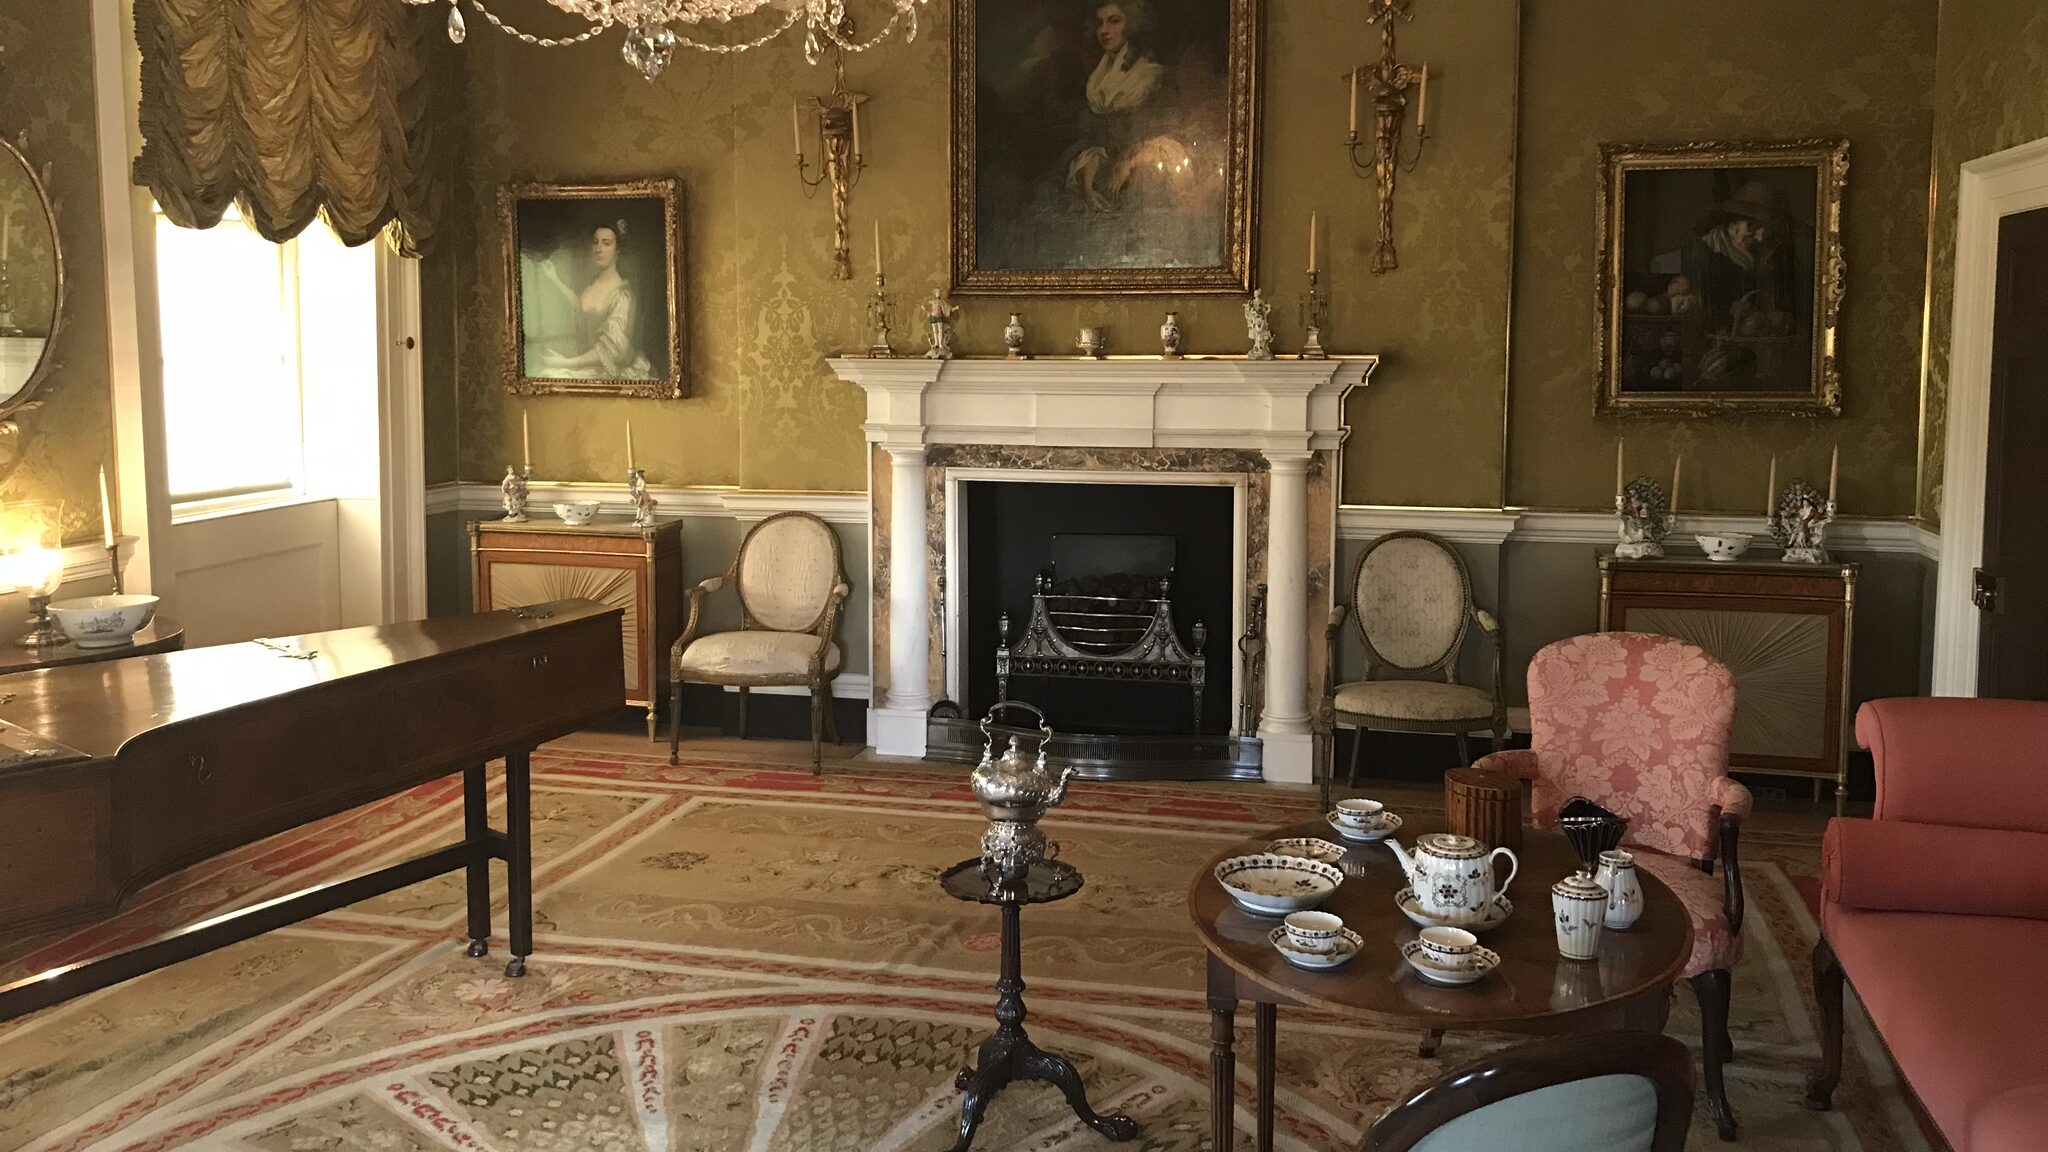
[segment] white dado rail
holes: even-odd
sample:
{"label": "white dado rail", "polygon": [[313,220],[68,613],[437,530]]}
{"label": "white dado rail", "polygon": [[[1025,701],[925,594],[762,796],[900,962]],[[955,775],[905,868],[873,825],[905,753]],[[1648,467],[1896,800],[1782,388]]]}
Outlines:
{"label": "white dado rail", "polygon": [[1308,693],[1309,667],[1308,540],[1311,514],[1335,520],[1334,490],[1328,508],[1309,509],[1307,479],[1314,452],[1336,453],[1348,433],[1342,419],[1344,396],[1368,380],[1378,358],[1367,356],[1318,361],[1218,359],[1044,359],[1020,360],[832,359],[834,372],[867,391],[866,438],[890,454],[887,695],[870,713],[869,731],[877,752],[922,757],[930,705],[927,450],[931,445],[962,444],[1071,448],[1256,450],[1271,466],[1267,546],[1266,694],[1260,727],[1265,775],[1269,780],[1307,782],[1313,759]]}

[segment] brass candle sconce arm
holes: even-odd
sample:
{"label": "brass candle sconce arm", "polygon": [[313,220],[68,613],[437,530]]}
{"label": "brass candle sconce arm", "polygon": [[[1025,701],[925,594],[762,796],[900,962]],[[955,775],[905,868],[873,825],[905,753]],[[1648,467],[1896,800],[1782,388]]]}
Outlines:
{"label": "brass candle sconce arm", "polygon": [[[1397,24],[1412,19],[1409,0],[1369,0],[1369,22],[1381,27],[1382,55],[1376,63],[1356,67],[1341,77],[1350,87],[1350,120],[1346,146],[1348,159],[1354,172],[1375,182],[1378,202],[1378,236],[1371,265],[1371,272],[1380,274],[1399,267],[1393,220],[1398,175],[1414,171],[1430,138],[1427,116],[1430,71],[1427,63],[1418,68],[1400,62],[1396,49]],[[1411,90],[1415,92],[1416,127],[1412,154],[1403,158],[1403,136]],[[1368,99],[1372,119],[1368,135],[1360,134],[1359,101],[1361,89]]]}
{"label": "brass candle sconce arm", "polygon": [[814,197],[820,187],[830,187],[834,218],[833,279],[851,280],[849,199],[865,168],[861,134],[860,107],[869,96],[845,89],[843,52],[834,49],[834,87],[828,95],[808,98],[809,111],[815,117],[820,156],[814,169],[806,153],[803,126],[805,105],[802,100],[792,106],[797,175],[808,197]]}

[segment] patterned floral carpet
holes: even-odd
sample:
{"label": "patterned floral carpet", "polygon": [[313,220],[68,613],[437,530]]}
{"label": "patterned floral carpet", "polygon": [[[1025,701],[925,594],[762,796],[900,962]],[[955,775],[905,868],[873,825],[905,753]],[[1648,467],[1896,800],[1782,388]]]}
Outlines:
{"label": "patterned floral carpet", "polygon": [[[823,779],[731,759],[670,767],[655,757],[547,749],[535,758],[538,950],[524,981],[502,978],[503,939],[489,962],[463,956],[461,884],[451,875],[203,957],[0,1028],[0,1150],[219,1148],[245,1150],[625,1150],[657,1152],[929,1152],[951,1146],[959,1102],[951,1082],[991,1026],[996,916],[938,893],[936,874],[975,851],[979,819],[959,773],[835,766]],[[1207,1147],[1207,1018],[1201,998],[1202,953],[1183,911],[1188,877],[1220,846],[1310,810],[1287,790],[1156,785],[1080,785],[1048,827],[1089,879],[1080,896],[1024,913],[1033,1038],[1077,1058],[1095,1098],[1143,1122],[1135,1148],[1181,1151]],[[1799,1107],[1800,1082],[1816,1053],[1803,973],[1814,926],[1806,905],[1818,852],[1812,836],[1746,837],[1748,952],[1736,980],[1731,1094],[1743,1120],[1744,1149],[1925,1149],[1881,1051],[1856,1011],[1841,1112],[1814,1115]],[[447,781],[218,859],[146,891],[115,923],[0,960],[5,979],[459,836],[459,784]],[[1436,1061],[1417,1058],[1414,1034],[1361,1029],[1304,1013],[1280,1015],[1280,1146],[1291,1149],[1349,1149],[1388,1102],[1500,1041],[1454,1036]],[[1073,1121],[1054,1089],[1020,1085],[997,1098],[976,1148],[1018,1150],[1108,1147]],[[1670,1029],[1696,1046],[1698,1024],[1689,993],[1680,995]],[[1249,1147],[1249,1072],[1240,1078],[1240,1147]],[[1691,1146],[1720,1148],[1702,1119]]]}

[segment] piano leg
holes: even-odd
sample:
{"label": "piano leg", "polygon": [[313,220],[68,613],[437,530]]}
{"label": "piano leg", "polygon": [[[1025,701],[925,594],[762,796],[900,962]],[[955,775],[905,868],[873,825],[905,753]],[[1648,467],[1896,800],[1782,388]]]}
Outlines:
{"label": "piano leg", "polygon": [[492,857],[488,811],[487,779],[484,765],[476,764],[464,768],[465,839],[472,854],[466,872],[469,944],[466,953],[470,958],[487,956],[491,925],[490,861]]}
{"label": "piano leg", "polygon": [[512,956],[506,968],[506,976],[515,978],[525,976],[525,960],[532,950],[531,865],[529,751],[519,751],[506,755],[505,772],[507,806],[508,932]]}

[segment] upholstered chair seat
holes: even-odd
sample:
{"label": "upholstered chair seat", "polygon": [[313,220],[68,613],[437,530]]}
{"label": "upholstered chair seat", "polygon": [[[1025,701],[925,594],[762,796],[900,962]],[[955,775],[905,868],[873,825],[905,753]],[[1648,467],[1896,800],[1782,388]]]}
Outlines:
{"label": "upholstered chair seat", "polygon": [[[687,625],[671,650],[671,712],[670,763],[677,763],[683,683],[694,682],[737,688],[740,735],[746,737],[748,692],[753,687],[804,687],[810,691],[814,773],[822,770],[822,743],[831,725],[831,682],[841,669],[842,651],[834,639],[837,618],[850,589],[845,579],[838,536],[822,519],[804,512],[784,512],[764,519],[749,529],[727,574],[705,580],[689,590]],[[729,587],[740,601],[741,623],[739,630],[701,634],[705,598]]]}
{"label": "upholstered chair seat", "polygon": [[1338,712],[1361,714],[1387,719],[1418,721],[1468,721],[1475,727],[1484,729],[1492,723],[1494,698],[1483,689],[1469,685],[1424,681],[1388,680],[1355,682],[1339,685],[1334,696]]}
{"label": "upholstered chair seat", "polygon": [[[755,631],[714,634],[697,639],[677,658],[676,668],[690,677],[732,675],[749,676],[804,677],[820,642],[812,633]],[[841,653],[836,643],[826,642],[822,670],[834,674],[840,669]]]}
{"label": "upholstered chair seat", "polygon": [[1723,1086],[1723,1064],[1733,1056],[1727,1025],[1733,971],[1741,953],[1742,891],[1737,851],[1740,822],[1753,808],[1749,790],[1728,776],[1729,745],[1735,708],[1735,685],[1729,669],[1698,646],[1659,635],[1612,632],[1574,637],[1548,645],[1533,657],[1527,677],[1532,747],[1485,756],[1479,763],[1531,782],[1531,821],[1541,828],[1554,824],[1561,805],[1582,795],[1629,819],[1624,845],[1634,852],[1638,866],[1666,884],[1681,901],[1692,925],[1693,949],[1684,971],[1700,1003],[1706,1095],[1719,1133],[1728,1140],[1736,1136],[1736,1120]]}
{"label": "upholstered chair seat", "polygon": [[[1468,734],[1489,731],[1498,751],[1508,731],[1501,677],[1499,621],[1473,603],[1469,573],[1461,556],[1445,541],[1428,533],[1407,531],[1379,536],[1361,555],[1351,583],[1351,602],[1335,606],[1326,634],[1331,685],[1324,700],[1320,724],[1328,746],[1321,792],[1327,808],[1334,774],[1336,729],[1355,729],[1349,776],[1356,781],[1368,729],[1446,734],[1455,738],[1461,762],[1469,762]],[[1458,683],[1457,669],[1467,636],[1474,623],[1491,648],[1492,666],[1488,686]],[[1339,644],[1347,619],[1353,623],[1366,658],[1364,678],[1338,684]]]}

